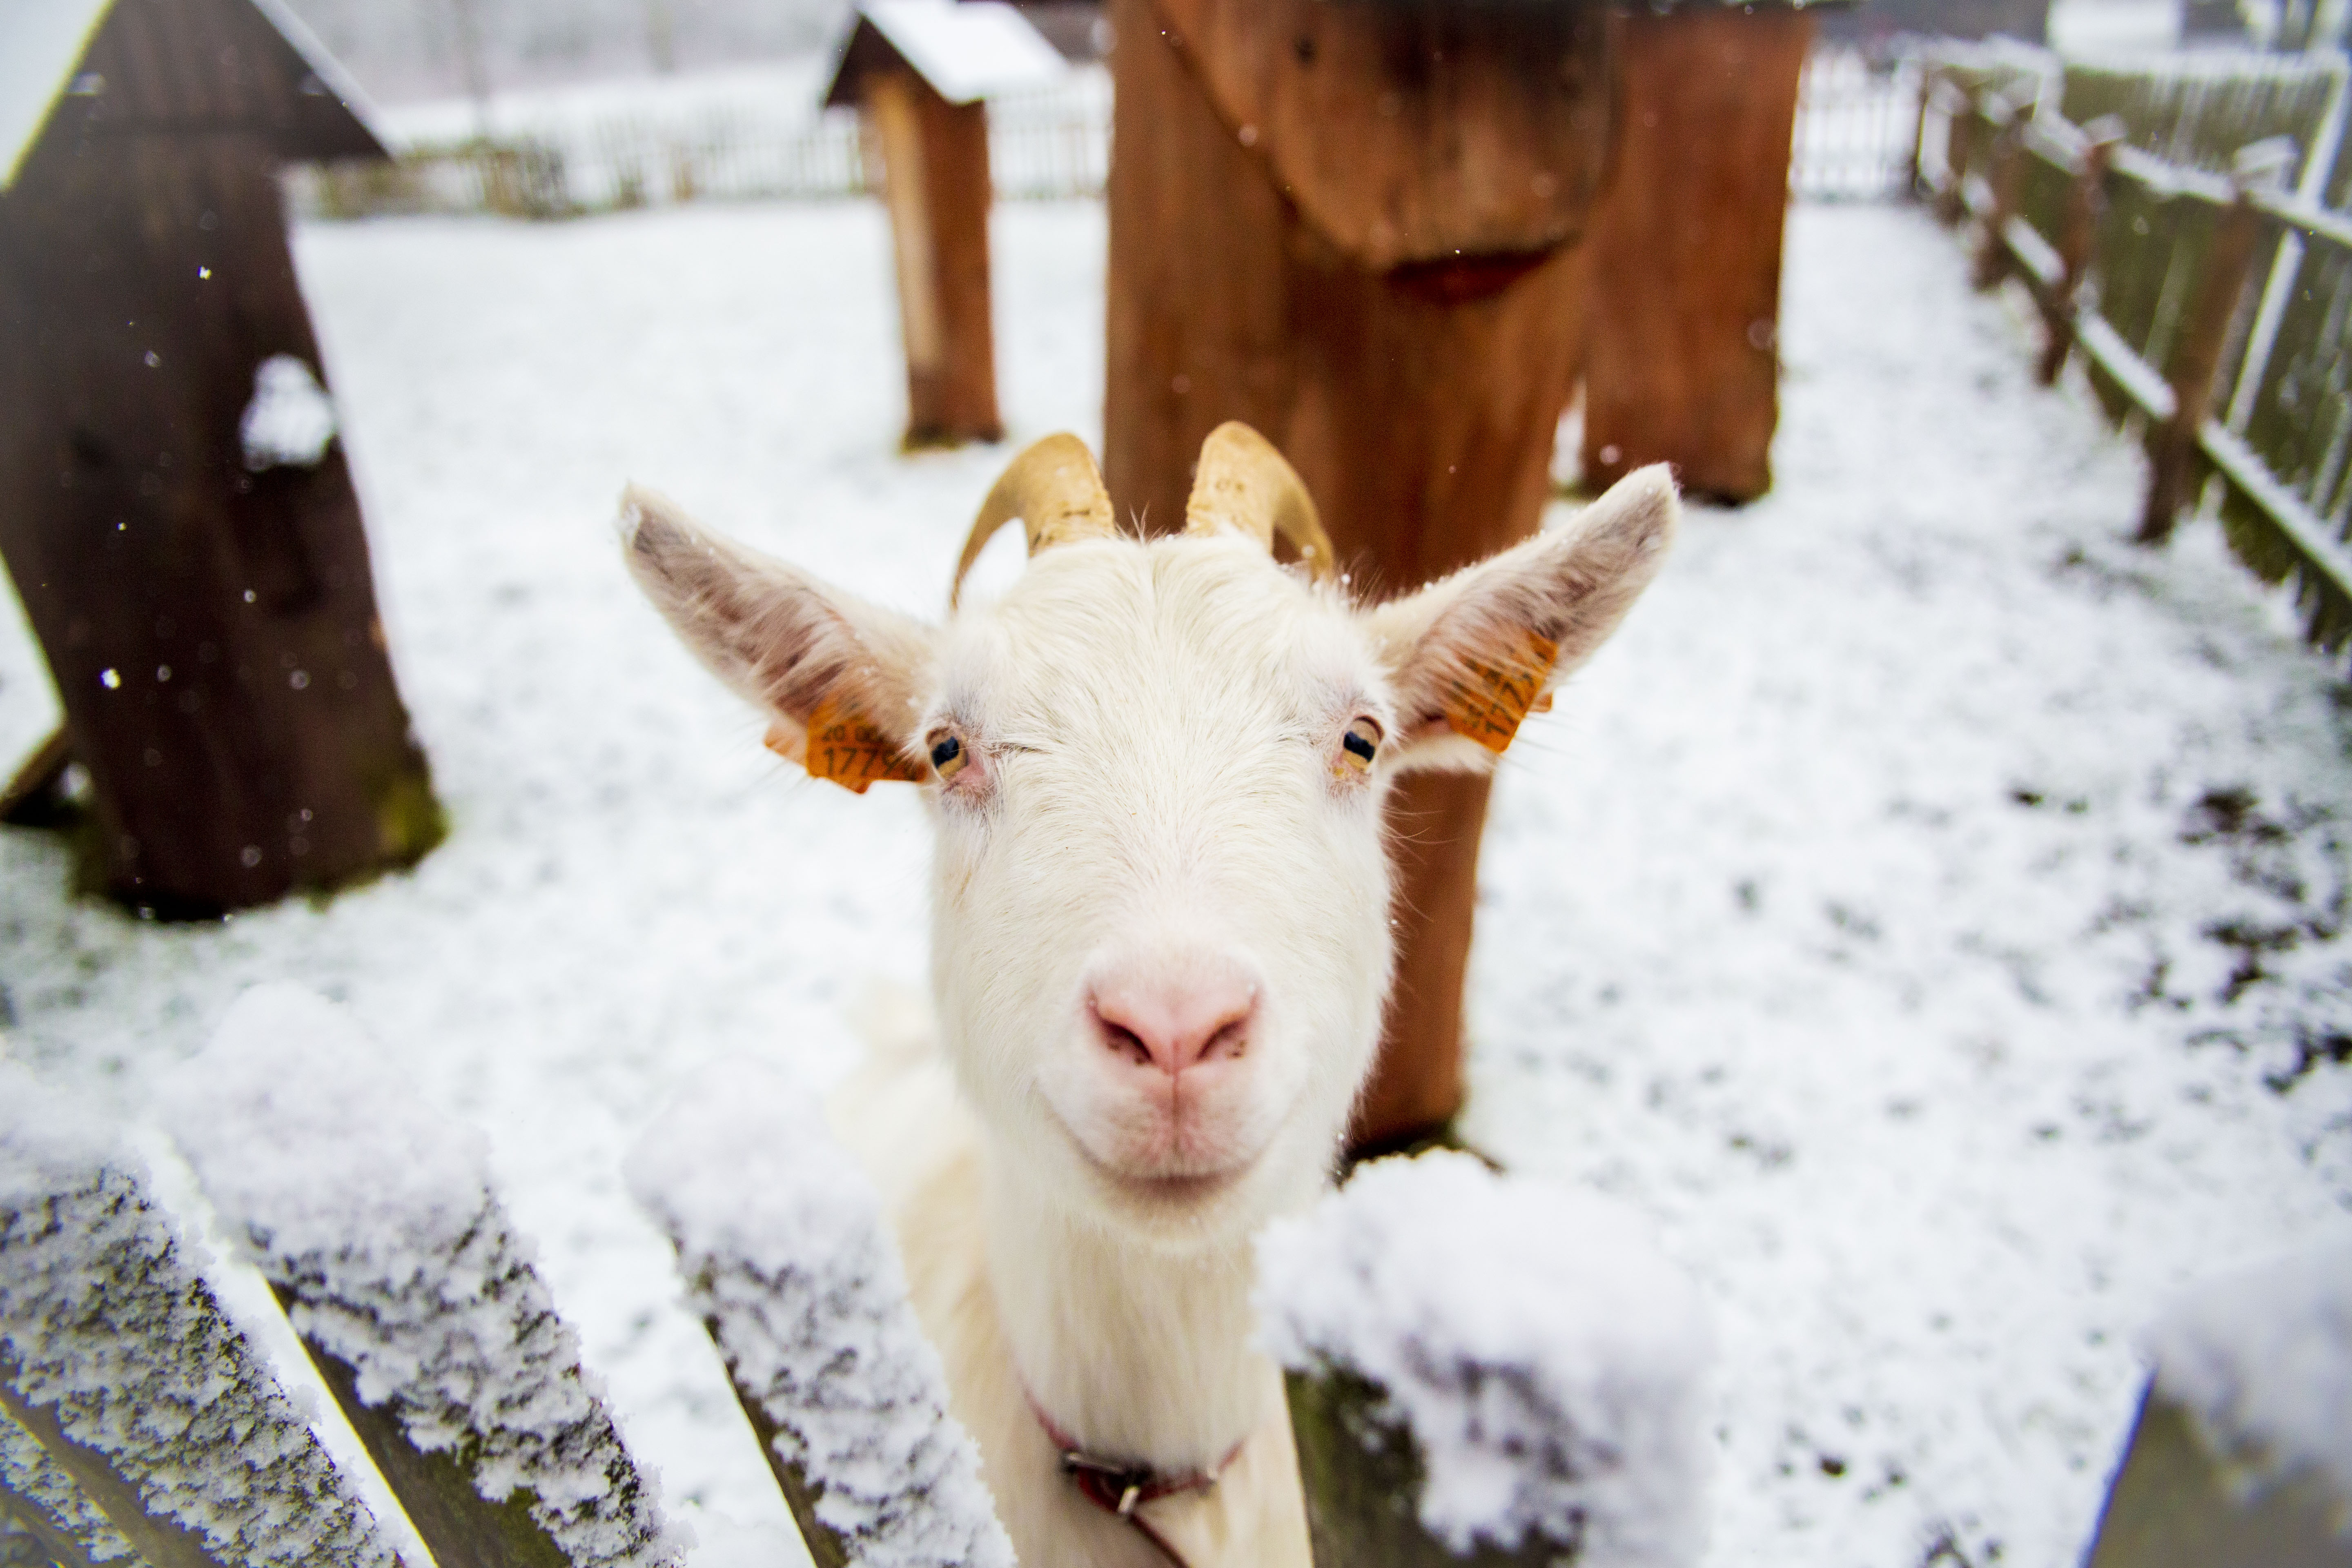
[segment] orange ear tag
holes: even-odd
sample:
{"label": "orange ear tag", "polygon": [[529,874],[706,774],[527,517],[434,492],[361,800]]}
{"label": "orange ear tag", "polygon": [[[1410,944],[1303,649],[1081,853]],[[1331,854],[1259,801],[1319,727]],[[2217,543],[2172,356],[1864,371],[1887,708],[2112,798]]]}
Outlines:
{"label": "orange ear tag", "polygon": [[1450,728],[1499,755],[1507,748],[1529,710],[1548,710],[1550,704],[1544,688],[1559,655],[1558,644],[1523,627],[1500,658],[1491,661],[1467,657],[1461,659],[1463,673],[1454,680],[1441,711]]}
{"label": "orange ear tag", "polygon": [[862,795],[876,780],[922,782],[928,774],[904,757],[897,744],[881,730],[844,700],[829,693],[809,717],[803,763],[810,776],[826,779]]}

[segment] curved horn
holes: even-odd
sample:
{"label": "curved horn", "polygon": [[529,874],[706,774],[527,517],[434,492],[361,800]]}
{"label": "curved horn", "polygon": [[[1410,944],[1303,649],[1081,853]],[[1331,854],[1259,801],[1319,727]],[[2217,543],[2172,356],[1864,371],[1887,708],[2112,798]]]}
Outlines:
{"label": "curved horn", "polygon": [[1329,580],[1336,573],[1336,556],[1313,500],[1297,471],[1272,444],[1245,424],[1230,420],[1215,428],[1204,441],[1186,509],[1186,534],[1207,534],[1227,526],[1257,540],[1270,551],[1276,534],[1289,542],[1318,581]]}
{"label": "curved horn", "polygon": [[1024,523],[1030,557],[1051,546],[1089,538],[1117,536],[1115,514],[1098,470],[1081,439],[1062,432],[1039,439],[1015,457],[997,480],[981,508],[958,563],[950,591],[950,608],[956,607],[961,584],[989,539],[1007,521],[1018,516]]}

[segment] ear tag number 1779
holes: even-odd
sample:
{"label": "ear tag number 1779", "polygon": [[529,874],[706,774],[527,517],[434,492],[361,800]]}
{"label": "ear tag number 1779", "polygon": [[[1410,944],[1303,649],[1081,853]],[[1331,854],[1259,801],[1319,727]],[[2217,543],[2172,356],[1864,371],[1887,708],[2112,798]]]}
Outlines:
{"label": "ear tag number 1779", "polygon": [[826,779],[862,795],[876,780],[921,782],[928,776],[919,765],[906,758],[894,740],[848,703],[829,694],[809,716],[803,763],[810,776]]}

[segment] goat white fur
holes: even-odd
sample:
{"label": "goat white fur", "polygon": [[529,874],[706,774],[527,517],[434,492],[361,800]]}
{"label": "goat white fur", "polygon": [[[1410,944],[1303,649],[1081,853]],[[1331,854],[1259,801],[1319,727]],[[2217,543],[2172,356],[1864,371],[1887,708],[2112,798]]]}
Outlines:
{"label": "goat white fur", "polygon": [[1167,1568],[1149,1539],[1081,1497],[1062,1474],[1041,1414],[1088,1451],[1174,1473],[1223,1468],[1213,1488],[1145,1503],[1143,1513],[1191,1566],[1308,1564],[1306,1521],[1278,1372],[1250,1345],[1251,1236],[1270,1217],[1304,1208],[1326,1187],[1377,1042],[1392,961],[1382,796],[1407,769],[1490,767],[1492,752],[1450,730],[1444,715],[1457,683],[1543,639],[1559,649],[1547,689],[1605,640],[1661,563],[1679,511],[1664,467],[1633,474],[1575,520],[1408,596],[1368,609],[1271,559],[1264,521],[1155,540],[1032,531],[1034,561],[1002,600],[928,627],[699,531],[660,500],[633,489],[623,504],[629,567],[690,648],[775,724],[771,742],[792,752],[820,709],[862,714],[926,773],[938,840],[933,891],[933,998],[941,1048],[885,1053],[835,1098],[837,1130],[884,1188],[920,1319],[936,1342],[1017,1552],[1029,1563]]}

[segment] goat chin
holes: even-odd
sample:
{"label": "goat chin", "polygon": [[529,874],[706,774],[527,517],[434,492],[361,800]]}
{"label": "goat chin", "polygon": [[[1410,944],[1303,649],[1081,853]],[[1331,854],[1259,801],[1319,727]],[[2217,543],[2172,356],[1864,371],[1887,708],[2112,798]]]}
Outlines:
{"label": "goat chin", "polygon": [[1091,1201],[1043,1221],[1026,1163],[992,1151],[937,1050],[914,1047],[907,1008],[896,1006],[865,1065],[835,1092],[828,1109],[836,1134],[880,1188],[905,1262],[915,1310],[945,1363],[954,1413],[979,1443],[984,1473],[1022,1562],[1120,1568],[1166,1568],[1165,1560],[1142,1534],[1086,1501],[1066,1478],[1035,1411],[1042,1405],[1112,1456],[1174,1472],[1223,1466],[1215,1488],[1148,1504],[1150,1524],[1196,1568],[1223,1563],[1310,1568],[1311,1553],[1280,1372],[1248,1345],[1249,1234],[1273,1190],[1297,1182],[1264,1153],[1213,1178],[1135,1179],[1099,1164],[1071,1134],[1070,1160],[1092,1171]]}

